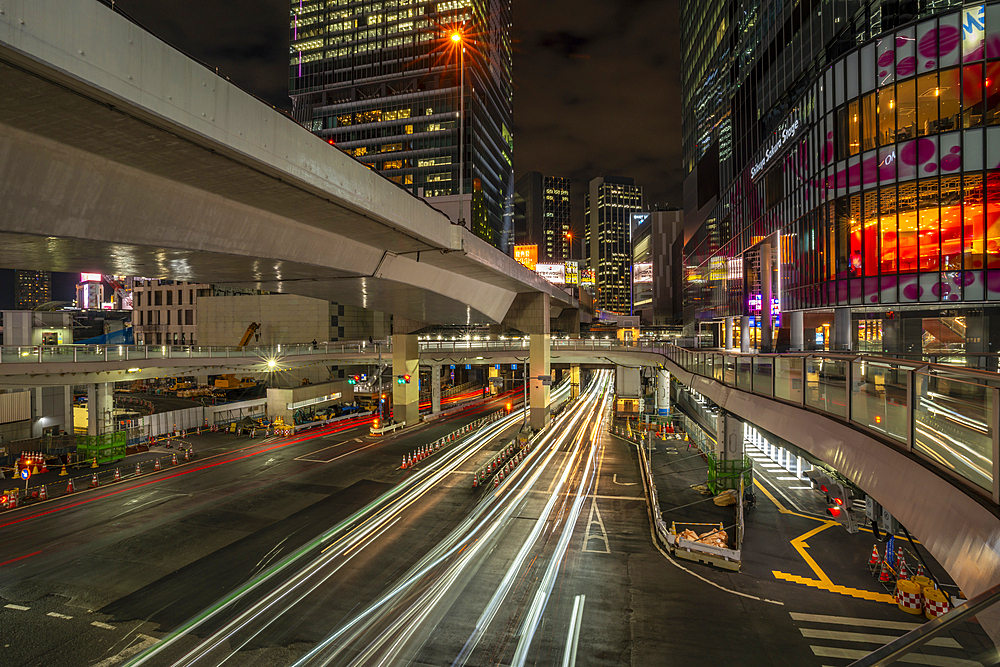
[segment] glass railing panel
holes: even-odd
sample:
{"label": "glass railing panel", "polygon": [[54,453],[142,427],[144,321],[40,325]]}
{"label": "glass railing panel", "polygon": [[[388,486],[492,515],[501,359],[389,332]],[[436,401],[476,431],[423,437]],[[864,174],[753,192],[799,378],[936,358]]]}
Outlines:
{"label": "glass railing panel", "polygon": [[773,395],[772,375],[773,373],[773,357],[767,356],[754,356],[752,364],[752,390],[757,393],[769,396]]}
{"label": "glass railing panel", "polygon": [[197,346],[191,348],[191,357],[210,357],[211,348],[203,346]]}
{"label": "glass railing panel", "polygon": [[805,382],[805,401],[806,405],[843,418],[847,418],[847,361],[842,359],[833,359],[821,357],[808,357],[805,363],[806,373]]}
{"label": "glass railing panel", "polygon": [[852,383],[850,395],[852,421],[888,436],[900,442],[907,442],[907,370],[895,364],[873,363],[863,359],[852,361]]}
{"label": "glass railing panel", "polygon": [[737,358],[729,355],[725,356],[725,365],[723,373],[723,382],[728,386],[736,386],[737,382]]}
{"label": "glass railing panel", "polygon": [[0,363],[16,363],[37,362],[37,349],[30,346],[25,347],[13,346],[4,346],[0,352]]}
{"label": "glass railing panel", "polygon": [[916,404],[913,411],[914,425],[914,449],[928,456],[943,467],[990,491],[993,487],[993,432],[997,415],[993,415],[993,393],[996,389],[978,384],[916,372]]}
{"label": "glass railing panel", "polygon": [[747,391],[752,391],[752,356],[742,356],[737,358],[737,381],[736,386],[740,389]]}
{"label": "glass railing panel", "polygon": [[775,397],[801,404],[803,390],[802,379],[803,357],[775,357],[774,376]]}
{"label": "glass railing panel", "polygon": [[109,361],[123,361],[127,360],[126,347],[124,346],[108,346],[106,349],[106,359]]}
{"label": "glass railing panel", "polygon": [[717,381],[722,382],[726,365],[726,355],[719,353],[713,354],[713,378]]}
{"label": "glass railing panel", "polygon": [[158,359],[167,357],[167,348],[164,346],[157,345],[153,346],[147,346],[147,353],[149,359]]}
{"label": "glass railing panel", "polygon": [[68,346],[41,346],[41,351],[42,363],[71,363],[74,358],[74,347]]}
{"label": "glass railing panel", "polygon": [[76,347],[76,361],[81,362],[104,361],[105,357],[104,352],[104,348],[96,345],[84,345]]}

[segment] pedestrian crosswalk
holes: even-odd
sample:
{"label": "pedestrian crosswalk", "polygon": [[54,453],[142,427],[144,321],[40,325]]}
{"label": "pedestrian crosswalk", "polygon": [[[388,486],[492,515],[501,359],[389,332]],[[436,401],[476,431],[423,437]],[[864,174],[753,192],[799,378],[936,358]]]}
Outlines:
{"label": "pedestrian crosswalk", "polygon": [[[878,648],[923,625],[917,622],[872,619],[789,612],[792,619],[814,655],[821,659],[858,660]],[[931,639],[916,652],[906,655],[899,659],[900,663],[933,666],[982,667],[982,663],[970,658],[978,651],[965,647],[953,637],[945,635]],[[846,663],[821,660],[822,667],[835,667]]]}

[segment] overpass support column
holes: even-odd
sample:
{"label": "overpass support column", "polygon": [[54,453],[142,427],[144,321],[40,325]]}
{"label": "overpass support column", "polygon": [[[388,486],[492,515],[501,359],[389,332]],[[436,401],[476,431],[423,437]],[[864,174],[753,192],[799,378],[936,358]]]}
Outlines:
{"label": "overpass support column", "polygon": [[[549,333],[539,334],[531,333],[530,338],[530,381],[529,385],[530,415],[530,424],[533,429],[540,429],[549,421],[550,386],[544,384],[542,378],[549,378],[551,373],[550,358],[551,337]],[[546,300],[549,295],[545,294]]]}
{"label": "overpass support column", "polygon": [[734,333],[733,329],[735,325],[734,321],[735,317],[725,317],[725,328],[724,345],[726,350],[732,349],[734,340]]}
{"label": "overpass support column", "polygon": [[441,410],[441,373],[442,367],[440,364],[430,365],[431,373],[431,397],[432,405],[431,410],[432,414],[438,414]]}
{"label": "overpass support column", "polygon": [[657,370],[656,381],[656,401],[657,415],[661,418],[669,416],[670,410],[670,375],[668,370],[662,368]]}
{"label": "overpass support column", "polygon": [[[393,394],[393,420],[398,423],[403,422],[409,425],[419,422],[419,349],[417,336],[412,334],[394,334],[392,342]],[[400,384],[397,379],[403,375],[410,375],[411,379],[408,384]]]}
{"label": "overpass support column", "polygon": [[803,311],[792,311],[789,315],[790,341],[790,350],[795,351],[801,351],[805,349],[804,342],[804,322]]}
{"label": "overpass support column", "polygon": [[740,319],[741,332],[740,345],[740,351],[743,353],[748,353],[750,344],[750,316],[742,316]]}
{"label": "overpass support column", "polygon": [[578,364],[575,364],[570,366],[570,377],[571,399],[578,397],[580,393],[580,368]]}
{"label": "overpass support column", "polygon": [[99,435],[113,430],[113,385],[109,383],[88,384],[88,435]]}
{"label": "overpass support column", "polygon": [[852,338],[850,329],[851,321],[851,309],[848,307],[840,307],[835,309],[834,319],[833,344],[831,351],[849,351],[852,347]]}

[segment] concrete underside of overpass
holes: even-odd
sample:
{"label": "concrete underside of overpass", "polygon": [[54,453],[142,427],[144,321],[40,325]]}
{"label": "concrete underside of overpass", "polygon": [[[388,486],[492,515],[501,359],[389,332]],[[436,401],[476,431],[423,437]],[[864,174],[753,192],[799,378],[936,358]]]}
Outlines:
{"label": "concrete underside of overpass", "polygon": [[91,0],[13,0],[0,17],[0,189],[0,267],[129,275],[219,284],[298,294],[384,311],[418,321],[445,324],[485,324],[501,322],[518,293],[548,292],[557,312],[580,304],[428,205],[102,5]]}

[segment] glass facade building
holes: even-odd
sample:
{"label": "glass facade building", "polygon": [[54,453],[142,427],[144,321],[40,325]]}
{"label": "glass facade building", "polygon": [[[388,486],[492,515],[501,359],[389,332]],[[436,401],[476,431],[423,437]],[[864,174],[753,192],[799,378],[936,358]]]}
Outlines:
{"label": "glass facade building", "polygon": [[513,198],[514,232],[517,244],[538,245],[538,260],[542,262],[560,262],[570,259],[568,234],[570,230],[571,215],[570,196],[570,182],[568,178],[543,175],[539,172],[527,172],[515,183]]}
{"label": "glass facade building", "polygon": [[[772,320],[776,328],[805,327],[805,339],[793,347],[923,353],[1000,351],[1000,224],[1000,4],[962,5],[945,2],[886,3],[825,3],[806,15],[791,6],[776,13],[787,15],[771,41],[734,37],[724,19],[716,27],[723,32],[712,55],[696,54],[685,61],[685,80],[701,87],[685,99],[685,213],[699,226],[685,247],[685,299],[688,322],[724,322],[726,318],[750,318],[750,327],[761,325],[763,293],[772,288]],[[687,68],[717,63],[722,44],[743,44],[727,55],[730,71],[702,67],[700,78]],[[748,10],[748,3],[712,2],[725,8]],[[686,2],[685,26],[697,3]],[[728,11],[728,16],[746,17],[747,11]],[[747,99],[757,108],[748,114]]]}
{"label": "glass facade building", "polygon": [[[459,194],[459,112],[462,93],[465,98],[463,193],[473,201],[470,229],[504,251],[513,235],[505,226],[504,206],[513,184],[512,81],[510,0],[447,0],[436,2],[421,0],[297,0],[290,5],[290,89],[294,118],[313,132],[416,195],[429,198]],[[466,36],[463,90],[458,48],[448,37],[458,25]]]}
{"label": "glass facade building", "polygon": [[637,186],[632,178],[622,177],[598,177],[590,181],[588,191],[585,195],[585,222],[584,245],[586,262],[594,272],[595,282],[595,304],[599,309],[622,315],[630,315],[632,308],[632,284],[633,254],[631,228],[632,222],[632,213],[641,211],[643,203],[643,194],[641,186]]}

